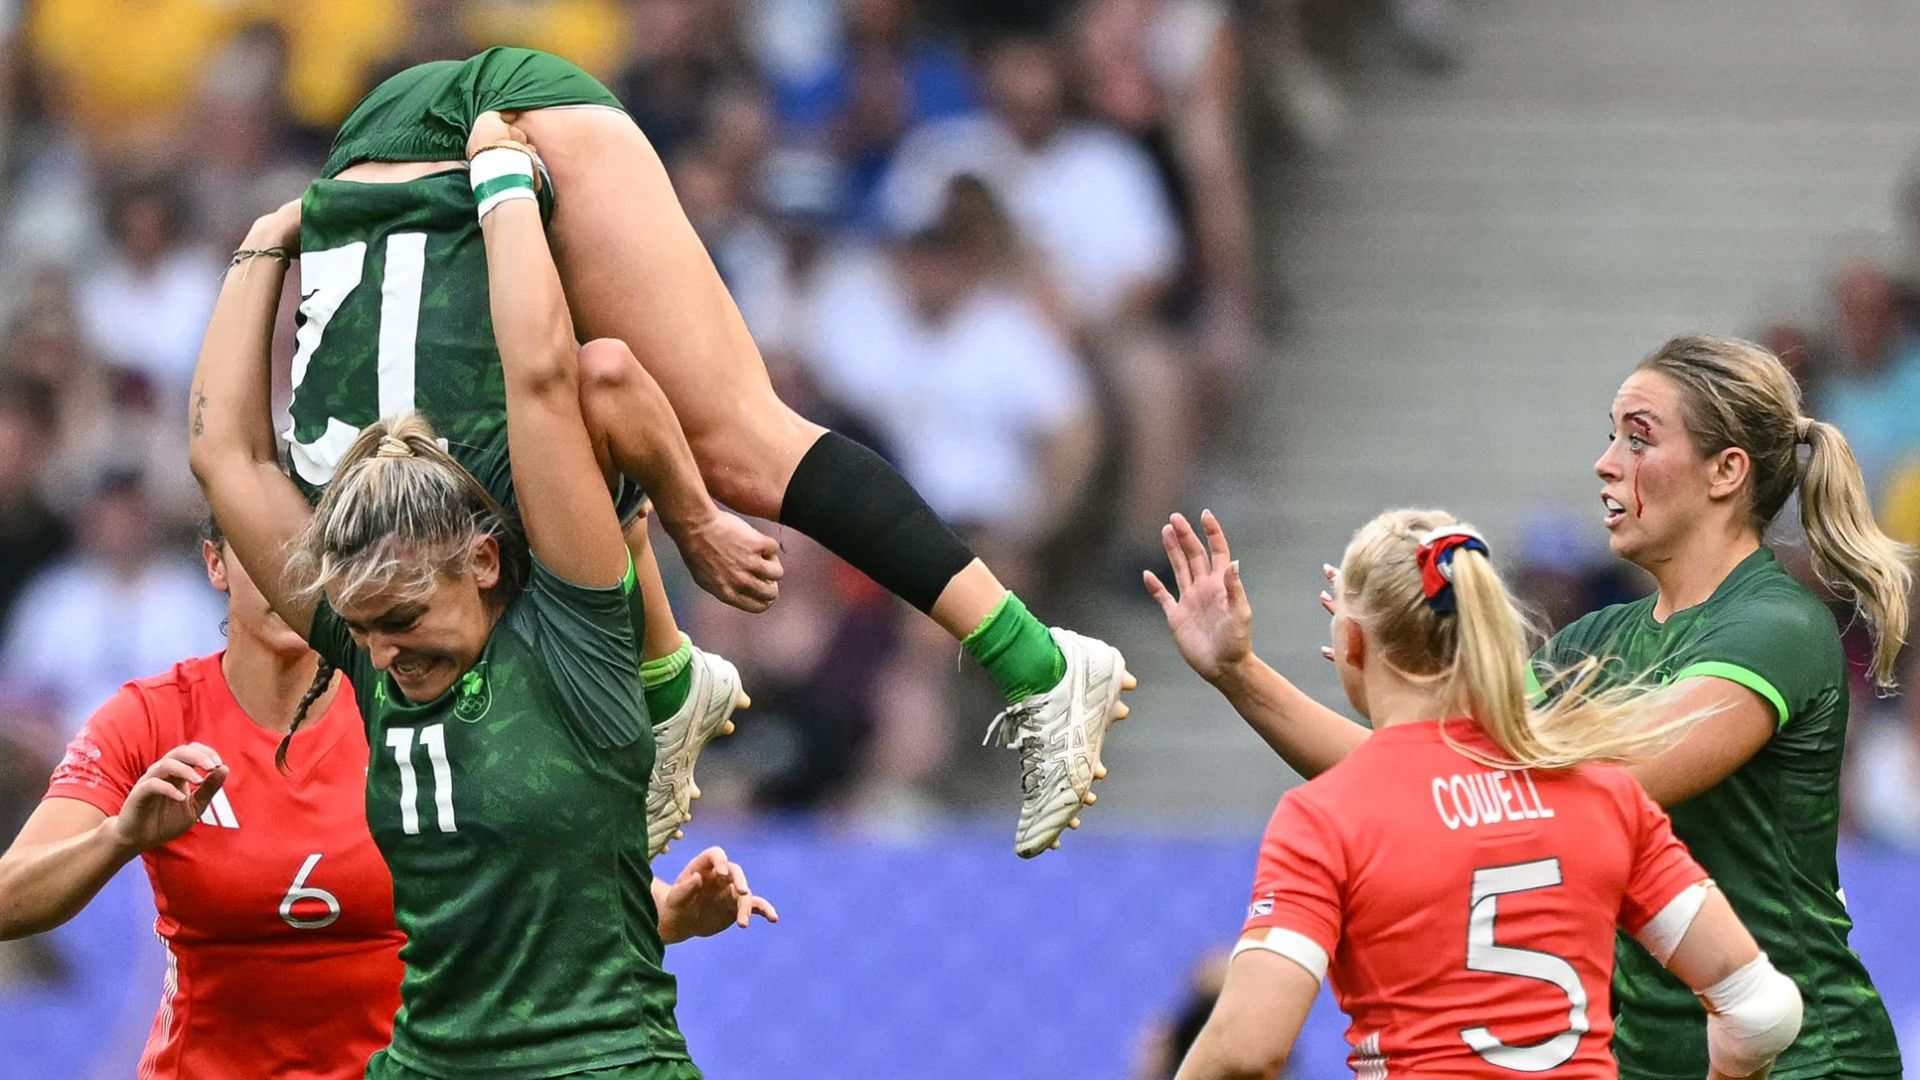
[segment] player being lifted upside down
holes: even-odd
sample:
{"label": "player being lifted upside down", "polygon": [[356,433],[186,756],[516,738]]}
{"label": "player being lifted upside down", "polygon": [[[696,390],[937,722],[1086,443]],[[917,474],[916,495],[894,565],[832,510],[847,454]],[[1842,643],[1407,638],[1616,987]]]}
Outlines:
{"label": "player being lifted upside down", "polygon": [[[290,441],[294,470],[307,484],[323,485],[359,428],[414,406],[444,425],[450,408],[488,421],[449,449],[485,481],[506,472],[498,457],[499,381],[443,369],[439,345],[484,337],[485,288],[474,263],[472,223],[435,208],[436,192],[464,193],[463,158],[476,122],[486,111],[505,111],[539,150],[555,191],[548,231],[574,320],[584,338],[616,338],[630,347],[638,363],[582,361],[583,409],[605,465],[649,484],[663,523],[704,589],[751,611],[774,600],[778,573],[774,544],[716,510],[713,500],[806,534],[939,623],[993,678],[1010,704],[988,731],[1022,755],[1023,793],[1015,850],[1029,857],[1048,849],[1094,798],[1091,783],[1106,774],[1099,754],[1109,724],[1127,714],[1119,692],[1134,684],[1117,649],[1038,621],[891,467],[869,449],[799,417],[776,396],[755,344],[673,192],[656,153],[613,95],[578,67],[549,54],[496,47],[467,60],[420,64],[379,85],[348,117],[304,209],[301,325]],[[648,472],[673,474],[636,445],[665,416],[677,417],[703,489],[663,490]]]}
{"label": "player being lifted upside down", "polygon": [[643,697],[633,601],[636,571],[580,409],[578,346],[534,201],[531,151],[503,146],[477,155],[496,180],[468,198],[481,221],[518,522],[442,447],[427,421],[410,411],[369,425],[346,450],[324,496],[314,508],[280,468],[269,415],[268,352],[283,270],[269,253],[298,245],[297,205],[260,220],[223,286],[195,373],[189,442],[191,467],[238,557],[280,618],[348,678],[372,752],[363,797],[368,825],[390,871],[406,969],[391,1044],[368,1062],[369,1079],[592,1076],[598,1080],[699,1080],[675,1021],[675,981],[662,968],[665,897],[650,873],[646,839],[631,821],[648,788],[656,750]]}

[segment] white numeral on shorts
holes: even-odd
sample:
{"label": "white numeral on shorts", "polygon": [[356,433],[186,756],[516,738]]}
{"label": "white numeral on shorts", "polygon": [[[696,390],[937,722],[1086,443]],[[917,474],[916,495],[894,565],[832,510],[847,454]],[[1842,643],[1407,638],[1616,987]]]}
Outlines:
{"label": "white numeral on shorts", "polygon": [[[280,917],[290,926],[298,930],[319,930],[331,925],[341,916],[341,906],[334,894],[322,888],[312,887],[307,884],[310,875],[322,859],[322,854],[314,853],[307,857],[280,904],[279,911]],[[314,901],[323,904],[328,912],[324,917],[309,920],[296,917],[293,911],[294,905],[301,900]]]}
{"label": "white numeral on shorts", "polygon": [[[445,729],[443,724],[435,724],[419,730],[417,742],[427,750],[433,773],[434,795],[438,829],[444,833],[456,832],[451,769],[445,747]],[[413,761],[413,750],[416,740],[416,729],[396,727],[387,730],[386,743],[393,751],[400,778],[399,798],[403,833],[416,836],[420,831],[417,777]]]}
{"label": "white numeral on shorts", "polygon": [[[386,240],[377,359],[378,407],[382,419],[411,410],[415,402],[414,354],[424,270],[426,234],[418,231],[392,234]],[[327,327],[346,297],[361,285],[365,272],[366,242],[358,241],[336,248],[302,253],[300,260],[303,322],[296,334],[296,349],[291,368],[291,387],[297,395]],[[362,429],[329,416],[325,431],[311,443],[295,442],[290,426],[287,433],[291,464],[301,478],[314,485],[330,483],[335,467]]]}
{"label": "white numeral on shorts", "polygon": [[1513,1071],[1536,1073],[1558,1068],[1573,1057],[1581,1037],[1589,1031],[1587,992],[1574,967],[1561,957],[1544,952],[1495,944],[1495,925],[1499,896],[1558,886],[1563,880],[1558,858],[1552,858],[1520,864],[1476,870],[1473,876],[1466,965],[1469,970],[1509,975],[1551,983],[1569,998],[1569,1029],[1542,1042],[1521,1046],[1506,1046],[1485,1027],[1464,1028],[1459,1034],[1466,1044],[1490,1064]]}

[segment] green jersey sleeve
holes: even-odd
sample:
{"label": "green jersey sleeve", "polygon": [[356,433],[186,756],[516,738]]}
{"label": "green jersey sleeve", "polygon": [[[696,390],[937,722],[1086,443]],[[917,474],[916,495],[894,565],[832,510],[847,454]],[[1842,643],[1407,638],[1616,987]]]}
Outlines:
{"label": "green jersey sleeve", "polygon": [[578,735],[603,748],[622,747],[652,735],[641,687],[639,647],[630,601],[637,580],[631,558],[623,584],[612,588],[591,588],[567,581],[534,559],[526,599],[530,638],[548,667],[560,699],[561,714]]}
{"label": "green jersey sleeve", "polygon": [[355,642],[345,622],[323,597],[315,609],[308,637],[309,645],[325,660],[346,676],[353,691],[362,717],[371,717],[373,697],[378,692],[380,675],[374,670],[369,654]]}
{"label": "green jersey sleeve", "polygon": [[[1831,615],[1813,598],[1785,593],[1750,597],[1741,607],[1737,617],[1708,620],[1675,659],[1671,682],[1698,677],[1718,677],[1742,686],[1764,699],[1775,712],[1778,726],[1786,729],[1795,718],[1809,715],[1833,684],[1836,664],[1843,664]],[[1815,647],[1830,642],[1833,648]]]}

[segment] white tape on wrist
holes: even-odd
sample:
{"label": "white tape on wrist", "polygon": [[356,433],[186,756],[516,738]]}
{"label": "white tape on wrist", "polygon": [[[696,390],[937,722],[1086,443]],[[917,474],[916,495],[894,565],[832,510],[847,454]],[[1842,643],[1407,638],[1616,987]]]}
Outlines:
{"label": "white tape on wrist", "polygon": [[1796,985],[1773,967],[1764,952],[1758,958],[1699,994],[1708,1007],[1707,1025],[1710,1065],[1718,1073],[1733,1077],[1748,1077],[1769,1066],[1796,1038],[1803,1020],[1803,1001]]}
{"label": "white tape on wrist", "polygon": [[517,199],[535,199],[534,166],[530,155],[508,147],[498,147],[483,150],[470,161],[470,180],[477,202],[477,216],[482,219],[502,203]]}

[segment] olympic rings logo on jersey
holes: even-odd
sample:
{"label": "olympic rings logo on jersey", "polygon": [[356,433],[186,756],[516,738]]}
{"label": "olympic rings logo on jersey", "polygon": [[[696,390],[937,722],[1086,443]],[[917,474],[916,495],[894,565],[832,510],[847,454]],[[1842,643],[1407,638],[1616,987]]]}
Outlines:
{"label": "olympic rings logo on jersey", "polygon": [[491,688],[485,677],[486,663],[482,661],[464,675],[460,681],[458,695],[454,708],[455,717],[465,723],[474,723],[484,718],[490,710],[492,702]]}

